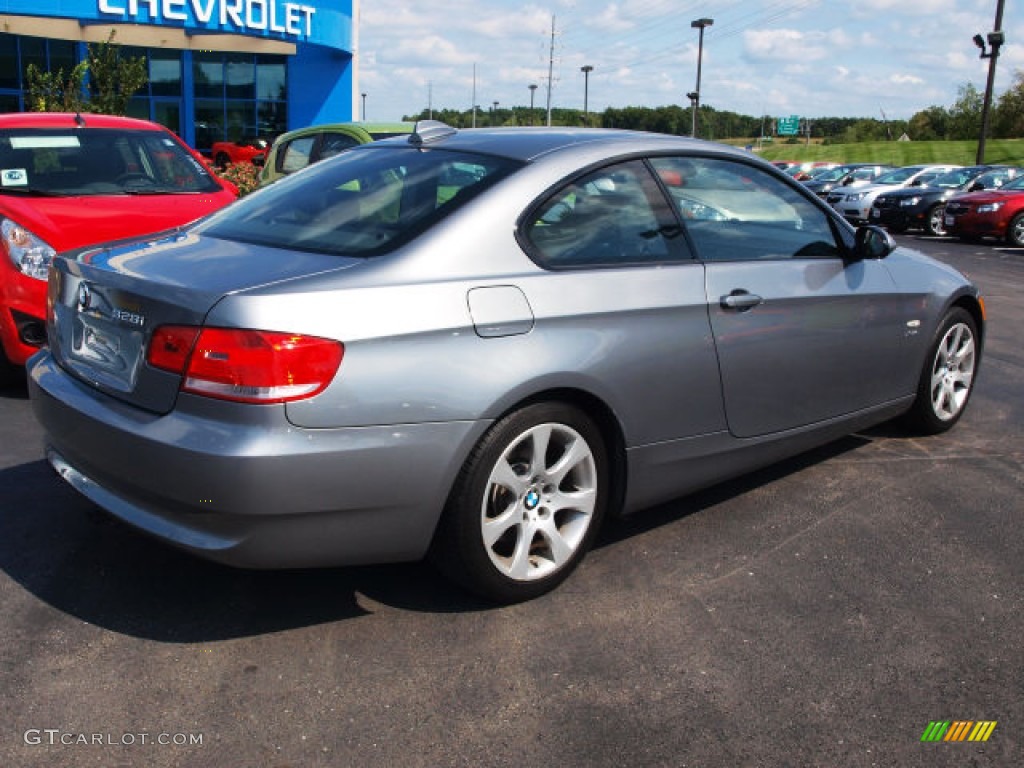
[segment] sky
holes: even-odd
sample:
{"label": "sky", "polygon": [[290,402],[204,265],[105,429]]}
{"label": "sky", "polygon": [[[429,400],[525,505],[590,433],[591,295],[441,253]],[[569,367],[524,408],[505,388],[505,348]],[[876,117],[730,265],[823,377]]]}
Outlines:
{"label": "sky", "polygon": [[[993,31],[998,0],[618,0],[552,0],[537,2],[498,0],[358,0],[357,93],[365,93],[365,120],[396,120],[428,108],[471,109],[474,99],[484,113],[497,101],[500,108],[530,105],[530,84],[537,84],[533,103],[540,109],[550,106],[583,110],[585,90],[589,111],[598,113],[609,107],[690,105],[686,95],[696,87],[699,33],[689,23],[698,18],[714,19],[704,34],[700,89],[702,105],[746,115],[907,119],[930,106],[953,107],[961,87],[969,83],[984,93],[989,65],[971,39]],[[1024,1],[1006,0],[1001,27],[1007,39],[997,58],[996,96],[1013,85],[1015,72],[1024,68]],[[594,67],[586,78],[580,67]]]}

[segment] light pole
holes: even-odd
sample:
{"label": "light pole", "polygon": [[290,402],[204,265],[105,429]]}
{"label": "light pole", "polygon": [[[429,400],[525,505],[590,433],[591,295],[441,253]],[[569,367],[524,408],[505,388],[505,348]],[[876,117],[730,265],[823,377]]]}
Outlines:
{"label": "light pole", "polygon": [[492,115],[491,124],[493,127],[497,118],[497,110],[499,103],[498,101],[493,101],[493,110]]}
{"label": "light pole", "polygon": [[588,93],[589,73],[594,70],[592,65],[585,65],[580,68],[585,77],[584,98],[584,127],[588,127],[589,122],[588,119]]}
{"label": "light pole", "polygon": [[698,127],[697,116],[700,104],[700,89],[703,43],[704,31],[706,27],[713,25],[713,19],[709,18],[701,18],[691,22],[691,28],[695,28],[699,30],[699,41],[697,67],[696,87],[692,93],[687,95],[692,99],[693,106],[692,109],[692,126],[691,135],[696,138]]}
{"label": "light pole", "polygon": [[366,119],[366,99],[367,95],[366,91],[361,93],[362,101],[361,114],[361,118],[364,122]]}
{"label": "light pole", "polygon": [[981,49],[980,58],[989,58],[989,66],[987,82],[982,111],[982,123],[977,152],[976,161],[978,165],[984,164],[985,151],[996,66],[1000,48],[1005,41],[1005,36],[1001,29],[1001,24],[1004,5],[1004,0],[998,0],[995,20],[994,31],[987,34],[987,41],[991,51],[986,52],[985,39],[979,34],[974,36],[973,41]]}
{"label": "light pole", "polygon": [[538,86],[537,84],[530,84],[528,87],[530,91],[530,102],[529,125],[533,126],[534,114],[534,102],[535,92]]}

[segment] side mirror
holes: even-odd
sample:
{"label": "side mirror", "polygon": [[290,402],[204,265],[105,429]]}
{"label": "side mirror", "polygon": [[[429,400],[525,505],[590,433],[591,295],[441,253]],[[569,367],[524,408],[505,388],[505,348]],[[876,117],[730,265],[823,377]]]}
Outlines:
{"label": "side mirror", "polygon": [[889,255],[897,246],[896,241],[888,232],[879,226],[871,225],[857,227],[855,238],[854,255],[857,260],[876,259],[882,259]]}
{"label": "side mirror", "polygon": [[984,185],[980,182],[974,180],[967,188],[968,192],[980,191],[984,189]]}
{"label": "side mirror", "polygon": [[847,186],[853,183],[854,179],[853,176],[848,176],[843,179],[841,183],[843,186]]}

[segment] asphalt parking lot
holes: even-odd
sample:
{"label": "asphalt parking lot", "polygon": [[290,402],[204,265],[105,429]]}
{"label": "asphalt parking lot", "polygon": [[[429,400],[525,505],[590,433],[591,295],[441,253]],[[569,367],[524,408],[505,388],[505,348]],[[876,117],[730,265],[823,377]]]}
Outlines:
{"label": "asphalt parking lot", "polygon": [[[199,561],[150,541],[103,516],[58,480],[42,461],[41,436],[22,386],[0,392],[0,766],[200,766],[296,768],[315,766],[1014,766],[1024,764],[1024,596],[1024,538],[1020,531],[1024,477],[1024,251],[910,236],[898,238],[968,272],[986,294],[990,327],[979,381],[967,414],[951,434],[919,440],[882,427],[613,525],[570,580],[554,593],[530,603],[496,609],[464,596],[423,565],[276,573],[240,572]],[[996,721],[986,742],[921,742],[932,721]]]}

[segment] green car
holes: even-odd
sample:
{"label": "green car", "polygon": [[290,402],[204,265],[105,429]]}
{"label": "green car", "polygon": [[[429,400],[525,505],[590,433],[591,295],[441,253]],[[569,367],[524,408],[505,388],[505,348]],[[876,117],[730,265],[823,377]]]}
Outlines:
{"label": "green car", "polygon": [[316,125],[294,130],[280,135],[274,142],[260,174],[260,185],[264,186],[320,160],[333,156],[353,147],[381,139],[397,136],[411,134],[415,124],[410,122],[379,123],[361,122]]}

